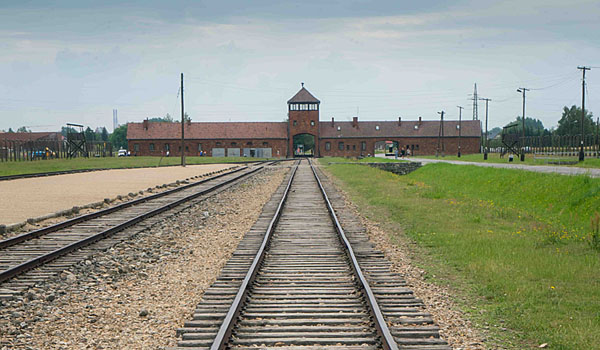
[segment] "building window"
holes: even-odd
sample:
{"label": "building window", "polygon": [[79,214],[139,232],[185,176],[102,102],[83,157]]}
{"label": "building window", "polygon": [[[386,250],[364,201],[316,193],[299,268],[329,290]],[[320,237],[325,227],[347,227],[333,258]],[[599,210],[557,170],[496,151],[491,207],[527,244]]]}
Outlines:
{"label": "building window", "polygon": [[295,119],[293,122],[293,126],[297,126],[297,122]]}
{"label": "building window", "polygon": [[221,142],[216,142],[216,146],[221,146]]}
{"label": "building window", "polygon": [[355,150],[356,150],[356,145],[352,145],[352,149]]}
{"label": "building window", "polygon": [[189,152],[189,146],[185,146],[186,153],[187,152]]}
{"label": "building window", "polygon": [[198,151],[202,151],[202,145],[200,142],[198,145]]}
{"label": "building window", "polygon": [[250,141],[248,141],[247,144],[248,146],[252,146],[252,142]]}
{"label": "building window", "polygon": [[379,130],[380,129],[379,125],[376,125],[375,128],[375,130]]}
{"label": "building window", "polygon": [[330,142],[326,142],[325,145],[325,150],[329,151],[331,148],[331,144]]}
{"label": "building window", "polygon": [[414,125],[414,129],[417,130],[419,128],[418,125]]}
{"label": "building window", "polygon": [[149,149],[150,151],[154,151],[155,149],[155,145],[154,143],[150,143],[149,145]]}
{"label": "building window", "polygon": [[346,145],[346,150],[350,151],[348,150],[350,150],[350,145]]}
{"label": "building window", "polygon": [[414,145],[415,144],[411,145],[411,150],[414,150]]}
{"label": "building window", "polygon": [[419,146],[417,143],[415,146],[415,150],[419,150]]}
{"label": "building window", "polygon": [[343,142],[339,142],[338,145],[338,149],[341,151],[345,150],[344,149],[344,144]]}
{"label": "building window", "polygon": [[231,146],[237,146],[237,143],[235,142],[231,142]]}
{"label": "building window", "polygon": [[341,131],[341,126],[338,126],[337,129],[339,131]]}
{"label": "building window", "polygon": [[361,142],[361,150],[364,151],[366,150],[366,142],[362,141],[364,142]]}
{"label": "building window", "polygon": [[178,151],[182,152],[181,151],[181,146],[178,146]]}
{"label": "building window", "polygon": [[267,147],[268,146],[268,142],[264,142],[262,143],[263,147]]}
{"label": "building window", "polygon": [[314,120],[310,122],[311,126],[315,126],[315,121]]}
{"label": "building window", "polygon": [[170,150],[170,146],[167,142],[165,145],[164,143],[164,149],[165,151],[169,151]]}
{"label": "building window", "polygon": [[137,144],[134,144],[134,151],[138,152],[139,150],[139,144],[135,143]]}

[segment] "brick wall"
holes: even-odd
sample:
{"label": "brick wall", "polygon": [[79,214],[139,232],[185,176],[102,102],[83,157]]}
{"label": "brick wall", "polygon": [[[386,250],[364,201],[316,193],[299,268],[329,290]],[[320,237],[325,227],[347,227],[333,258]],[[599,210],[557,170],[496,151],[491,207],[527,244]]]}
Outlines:
{"label": "brick wall", "polygon": [[[383,139],[369,138],[332,138],[319,140],[321,156],[329,156],[352,157],[366,156],[375,154],[375,145],[377,142],[394,141],[398,142],[400,147],[405,147],[409,146],[413,155],[432,155],[436,154],[438,138],[387,138]],[[480,149],[480,139],[476,137],[465,138],[464,136],[461,140],[461,154],[479,153]],[[455,154],[458,150],[458,138],[444,138],[444,144],[445,154]],[[343,142],[343,149],[340,149],[339,142]],[[327,143],[330,144],[328,148]]]}
{"label": "brick wall", "polygon": [[291,153],[287,156],[293,156],[293,136],[300,134],[310,134],[315,136],[315,155],[320,157],[319,142],[319,110],[307,110],[297,111],[289,110],[289,138],[288,149]]}
{"label": "brick wall", "polygon": [[[199,156],[199,150],[198,145],[201,144],[202,150],[208,156],[212,156],[212,148],[240,148],[240,150],[244,148],[272,148],[272,157],[285,157],[287,152],[287,139],[239,139],[217,140],[189,140],[185,139],[185,145],[186,149],[185,156]],[[128,147],[132,155],[143,156],[165,156],[165,145],[169,144],[170,156],[181,156],[181,140],[169,140],[128,140]],[[154,144],[154,150],[151,150],[151,144]]]}

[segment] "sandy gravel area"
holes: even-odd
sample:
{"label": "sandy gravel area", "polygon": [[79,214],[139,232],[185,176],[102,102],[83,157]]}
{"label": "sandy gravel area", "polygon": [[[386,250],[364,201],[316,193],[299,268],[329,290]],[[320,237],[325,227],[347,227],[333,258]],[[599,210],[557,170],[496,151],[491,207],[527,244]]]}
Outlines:
{"label": "sandy gravel area", "polygon": [[25,221],[29,218],[33,218],[84,205],[120,195],[125,195],[159,185],[170,183],[199,175],[232,167],[237,165],[208,164],[183,167],[142,168],[138,169],[121,169],[62,175],[5,181],[0,182],[0,224],[8,225]]}
{"label": "sandy gravel area", "polygon": [[176,329],[189,319],[204,290],[212,284],[244,235],[252,226],[260,214],[263,206],[282,182],[288,168],[274,168],[259,174],[242,183],[180,213],[125,242],[118,244],[105,253],[82,262],[44,285],[33,288],[18,300],[0,302],[0,349],[160,349],[177,344]]}

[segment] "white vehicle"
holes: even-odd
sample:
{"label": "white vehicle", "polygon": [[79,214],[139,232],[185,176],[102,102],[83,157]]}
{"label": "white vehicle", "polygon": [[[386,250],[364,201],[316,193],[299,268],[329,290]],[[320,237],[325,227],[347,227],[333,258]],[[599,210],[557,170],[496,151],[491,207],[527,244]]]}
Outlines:
{"label": "white vehicle", "polygon": [[119,149],[117,154],[119,158],[120,157],[124,157],[127,156],[127,151],[123,149]]}

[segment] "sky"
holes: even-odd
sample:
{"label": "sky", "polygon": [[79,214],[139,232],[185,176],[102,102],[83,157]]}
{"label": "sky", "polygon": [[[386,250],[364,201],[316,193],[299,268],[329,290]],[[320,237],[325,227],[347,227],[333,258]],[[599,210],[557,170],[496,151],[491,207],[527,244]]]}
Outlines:
{"label": "sky", "polygon": [[[480,97],[489,98],[489,128],[506,124],[522,114],[522,95],[515,90],[520,87],[529,88],[526,100],[527,116],[541,120],[547,128],[557,125],[564,106],[581,105],[581,71],[576,68],[583,65],[593,67],[586,74],[586,109],[600,117],[600,0],[462,1],[365,1],[361,0],[247,1],[115,1],[75,0],[51,1],[1,0],[0,15],[0,130],[25,126],[34,131],[58,130],[68,122],[112,129],[112,109],[117,109],[120,124],[169,114],[177,119],[181,114],[179,93],[180,73],[184,74],[185,110],[194,121],[284,121],[288,115],[286,101],[300,89],[301,83],[321,101],[321,120],[349,120],[358,115],[359,120],[438,119],[438,111],[446,111],[446,119],[458,119],[458,105],[463,106],[463,119],[473,119],[471,99],[475,82]],[[485,121],[485,102],[479,101],[479,119]]]}

